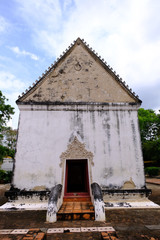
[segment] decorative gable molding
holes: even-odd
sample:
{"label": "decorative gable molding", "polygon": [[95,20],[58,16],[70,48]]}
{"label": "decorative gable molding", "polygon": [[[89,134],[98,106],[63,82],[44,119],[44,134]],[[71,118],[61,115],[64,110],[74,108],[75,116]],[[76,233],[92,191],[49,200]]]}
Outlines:
{"label": "decorative gable molding", "polygon": [[66,159],[74,159],[72,160],[81,159],[88,159],[91,165],[94,165],[93,158],[93,153],[86,150],[85,145],[86,144],[81,143],[76,136],[73,141],[68,146],[66,151],[61,154],[60,158],[61,160],[60,167],[62,167]]}
{"label": "decorative gable molding", "polygon": [[33,82],[33,87],[30,86],[29,89],[26,89],[25,92],[23,92],[21,96],[18,97],[17,103],[23,103],[27,97],[34,91],[39,87],[40,87],[43,82],[48,75],[54,71],[55,71],[58,65],[62,59],[63,59],[72,51],[73,47],[75,47],[76,43],[78,45],[82,44],[84,48],[88,51],[90,55],[100,63],[104,68],[119,84],[135,101],[136,102],[141,103],[141,100],[140,100],[138,95],[137,95],[130,89],[128,85],[126,85],[125,81],[122,81],[122,77],[121,79],[118,74],[108,65],[106,61],[93,50],[84,40],[84,39],[77,38],[77,40],[72,43],[60,56],[49,68],[48,66],[48,70],[44,70],[46,71],[39,77],[39,80],[36,80],[34,84]]}

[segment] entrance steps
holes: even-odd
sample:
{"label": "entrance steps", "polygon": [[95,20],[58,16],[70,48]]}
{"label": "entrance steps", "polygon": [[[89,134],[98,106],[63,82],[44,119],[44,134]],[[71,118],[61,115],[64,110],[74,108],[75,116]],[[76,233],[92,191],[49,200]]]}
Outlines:
{"label": "entrance steps", "polygon": [[92,197],[88,196],[83,197],[79,196],[74,197],[76,196],[71,196],[67,197],[64,197],[63,200],[65,202],[91,202],[91,198]]}
{"label": "entrance steps", "polygon": [[90,200],[89,198],[89,200],[85,198],[65,198],[63,203],[60,209],[57,214],[57,220],[93,220],[95,219],[95,215],[94,208]]}

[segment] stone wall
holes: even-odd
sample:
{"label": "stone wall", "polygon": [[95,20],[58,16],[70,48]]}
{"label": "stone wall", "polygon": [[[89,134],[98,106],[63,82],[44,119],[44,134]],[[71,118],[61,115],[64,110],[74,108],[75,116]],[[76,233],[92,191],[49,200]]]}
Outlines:
{"label": "stone wall", "polygon": [[5,158],[4,157],[3,162],[1,166],[1,169],[7,171],[12,171],[13,169],[13,159],[11,158]]}

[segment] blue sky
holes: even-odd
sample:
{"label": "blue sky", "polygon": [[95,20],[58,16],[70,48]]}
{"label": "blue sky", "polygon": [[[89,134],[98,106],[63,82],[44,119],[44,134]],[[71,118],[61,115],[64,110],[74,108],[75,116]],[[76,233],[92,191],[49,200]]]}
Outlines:
{"label": "blue sky", "polygon": [[160,109],[160,13],[159,15],[160,4],[160,0],[0,0],[0,88],[5,96],[9,99],[9,103],[15,108],[15,114],[10,124],[15,128],[17,128],[19,112],[15,102],[19,95],[35,81],[74,40],[78,37],[82,38],[100,55],[104,58],[107,62],[139,96],[143,102],[142,107],[147,109],[151,108],[156,110]]}

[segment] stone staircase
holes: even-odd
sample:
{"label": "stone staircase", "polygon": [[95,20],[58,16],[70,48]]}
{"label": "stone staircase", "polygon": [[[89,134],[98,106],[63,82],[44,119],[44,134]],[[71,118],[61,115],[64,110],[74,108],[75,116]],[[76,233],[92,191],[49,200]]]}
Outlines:
{"label": "stone staircase", "polygon": [[91,202],[91,201],[90,197],[69,197],[64,199],[63,203],[57,214],[57,220],[94,220],[95,218],[95,214],[93,205]]}

